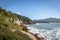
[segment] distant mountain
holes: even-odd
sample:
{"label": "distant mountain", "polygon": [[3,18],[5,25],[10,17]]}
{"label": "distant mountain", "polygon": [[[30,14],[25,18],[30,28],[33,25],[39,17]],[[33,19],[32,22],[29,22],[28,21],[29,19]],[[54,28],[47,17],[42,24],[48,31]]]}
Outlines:
{"label": "distant mountain", "polygon": [[58,18],[46,18],[46,19],[34,20],[33,19],[33,23],[60,23],[60,19]]}

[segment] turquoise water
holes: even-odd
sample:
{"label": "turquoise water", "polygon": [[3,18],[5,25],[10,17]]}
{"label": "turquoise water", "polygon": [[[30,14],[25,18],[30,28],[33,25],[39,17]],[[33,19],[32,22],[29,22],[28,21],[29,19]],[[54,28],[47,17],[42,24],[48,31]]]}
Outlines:
{"label": "turquoise water", "polygon": [[44,40],[60,40],[60,23],[38,23],[40,24],[35,24],[29,25],[28,29],[29,27],[30,30],[29,31],[35,34],[36,33],[40,34],[41,35],[44,37]]}

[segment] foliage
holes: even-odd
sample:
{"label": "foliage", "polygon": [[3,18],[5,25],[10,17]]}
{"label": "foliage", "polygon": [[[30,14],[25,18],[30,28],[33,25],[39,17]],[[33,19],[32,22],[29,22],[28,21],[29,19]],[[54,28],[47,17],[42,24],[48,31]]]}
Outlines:
{"label": "foliage", "polygon": [[23,27],[22,30],[28,32],[28,31],[27,27]]}
{"label": "foliage", "polygon": [[2,28],[0,25],[0,40],[32,40],[32,39],[28,37],[28,36],[24,34],[19,31],[17,31],[13,32],[8,29],[7,29],[2,26]]}
{"label": "foliage", "polygon": [[14,19],[18,19],[24,21],[22,22],[26,22],[26,24],[28,24],[32,23],[32,20],[27,17],[20,15],[17,14],[10,11],[6,11],[6,10],[0,7],[0,15],[6,17]]}
{"label": "foliage", "polygon": [[33,40],[31,39],[27,36],[27,35],[22,33],[18,31],[14,32],[16,36],[17,33],[18,35],[21,39],[22,40]]}
{"label": "foliage", "polygon": [[[16,32],[12,32],[11,29],[21,30],[22,28],[19,26],[13,23],[14,19],[22,20],[24,23],[24,21],[28,23],[26,24],[31,23],[28,21],[32,21],[30,19],[24,16],[15,14],[15,13],[10,12],[12,11],[7,11],[4,9],[0,7],[0,40],[31,40],[28,36],[18,31]],[[24,30],[26,30],[25,28]]]}

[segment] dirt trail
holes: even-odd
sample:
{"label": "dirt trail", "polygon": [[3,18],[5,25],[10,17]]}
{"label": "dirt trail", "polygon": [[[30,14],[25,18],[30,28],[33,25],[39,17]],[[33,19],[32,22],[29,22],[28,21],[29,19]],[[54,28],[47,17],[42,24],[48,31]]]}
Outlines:
{"label": "dirt trail", "polygon": [[36,40],[37,40],[34,35],[31,34],[24,31],[20,31],[23,33],[29,36],[31,39]]}

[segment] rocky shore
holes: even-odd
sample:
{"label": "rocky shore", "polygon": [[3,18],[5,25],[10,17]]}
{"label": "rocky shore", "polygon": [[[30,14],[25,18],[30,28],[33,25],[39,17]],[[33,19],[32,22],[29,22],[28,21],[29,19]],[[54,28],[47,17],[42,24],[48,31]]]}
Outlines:
{"label": "rocky shore", "polygon": [[45,38],[40,35],[36,33],[36,34],[33,33],[29,31],[30,30],[32,30],[28,28],[28,25],[24,25],[28,30],[28,33],[32,34],[37,40],[45,40],[43,39]]}
{"label": "rocky shore", "polygon": [[38,34],[34,34],[30,32],[28,33],[32,34],[34,36],[36,36],[34,37],[38,40],[43,40],[45,39],[41,36],[38,36]]}
{"label": "rocky shore", "polygon": [[38,39],[36,40],[44,40],[44,38],[43,37],[39,37],[38,34],[33,35]]}

